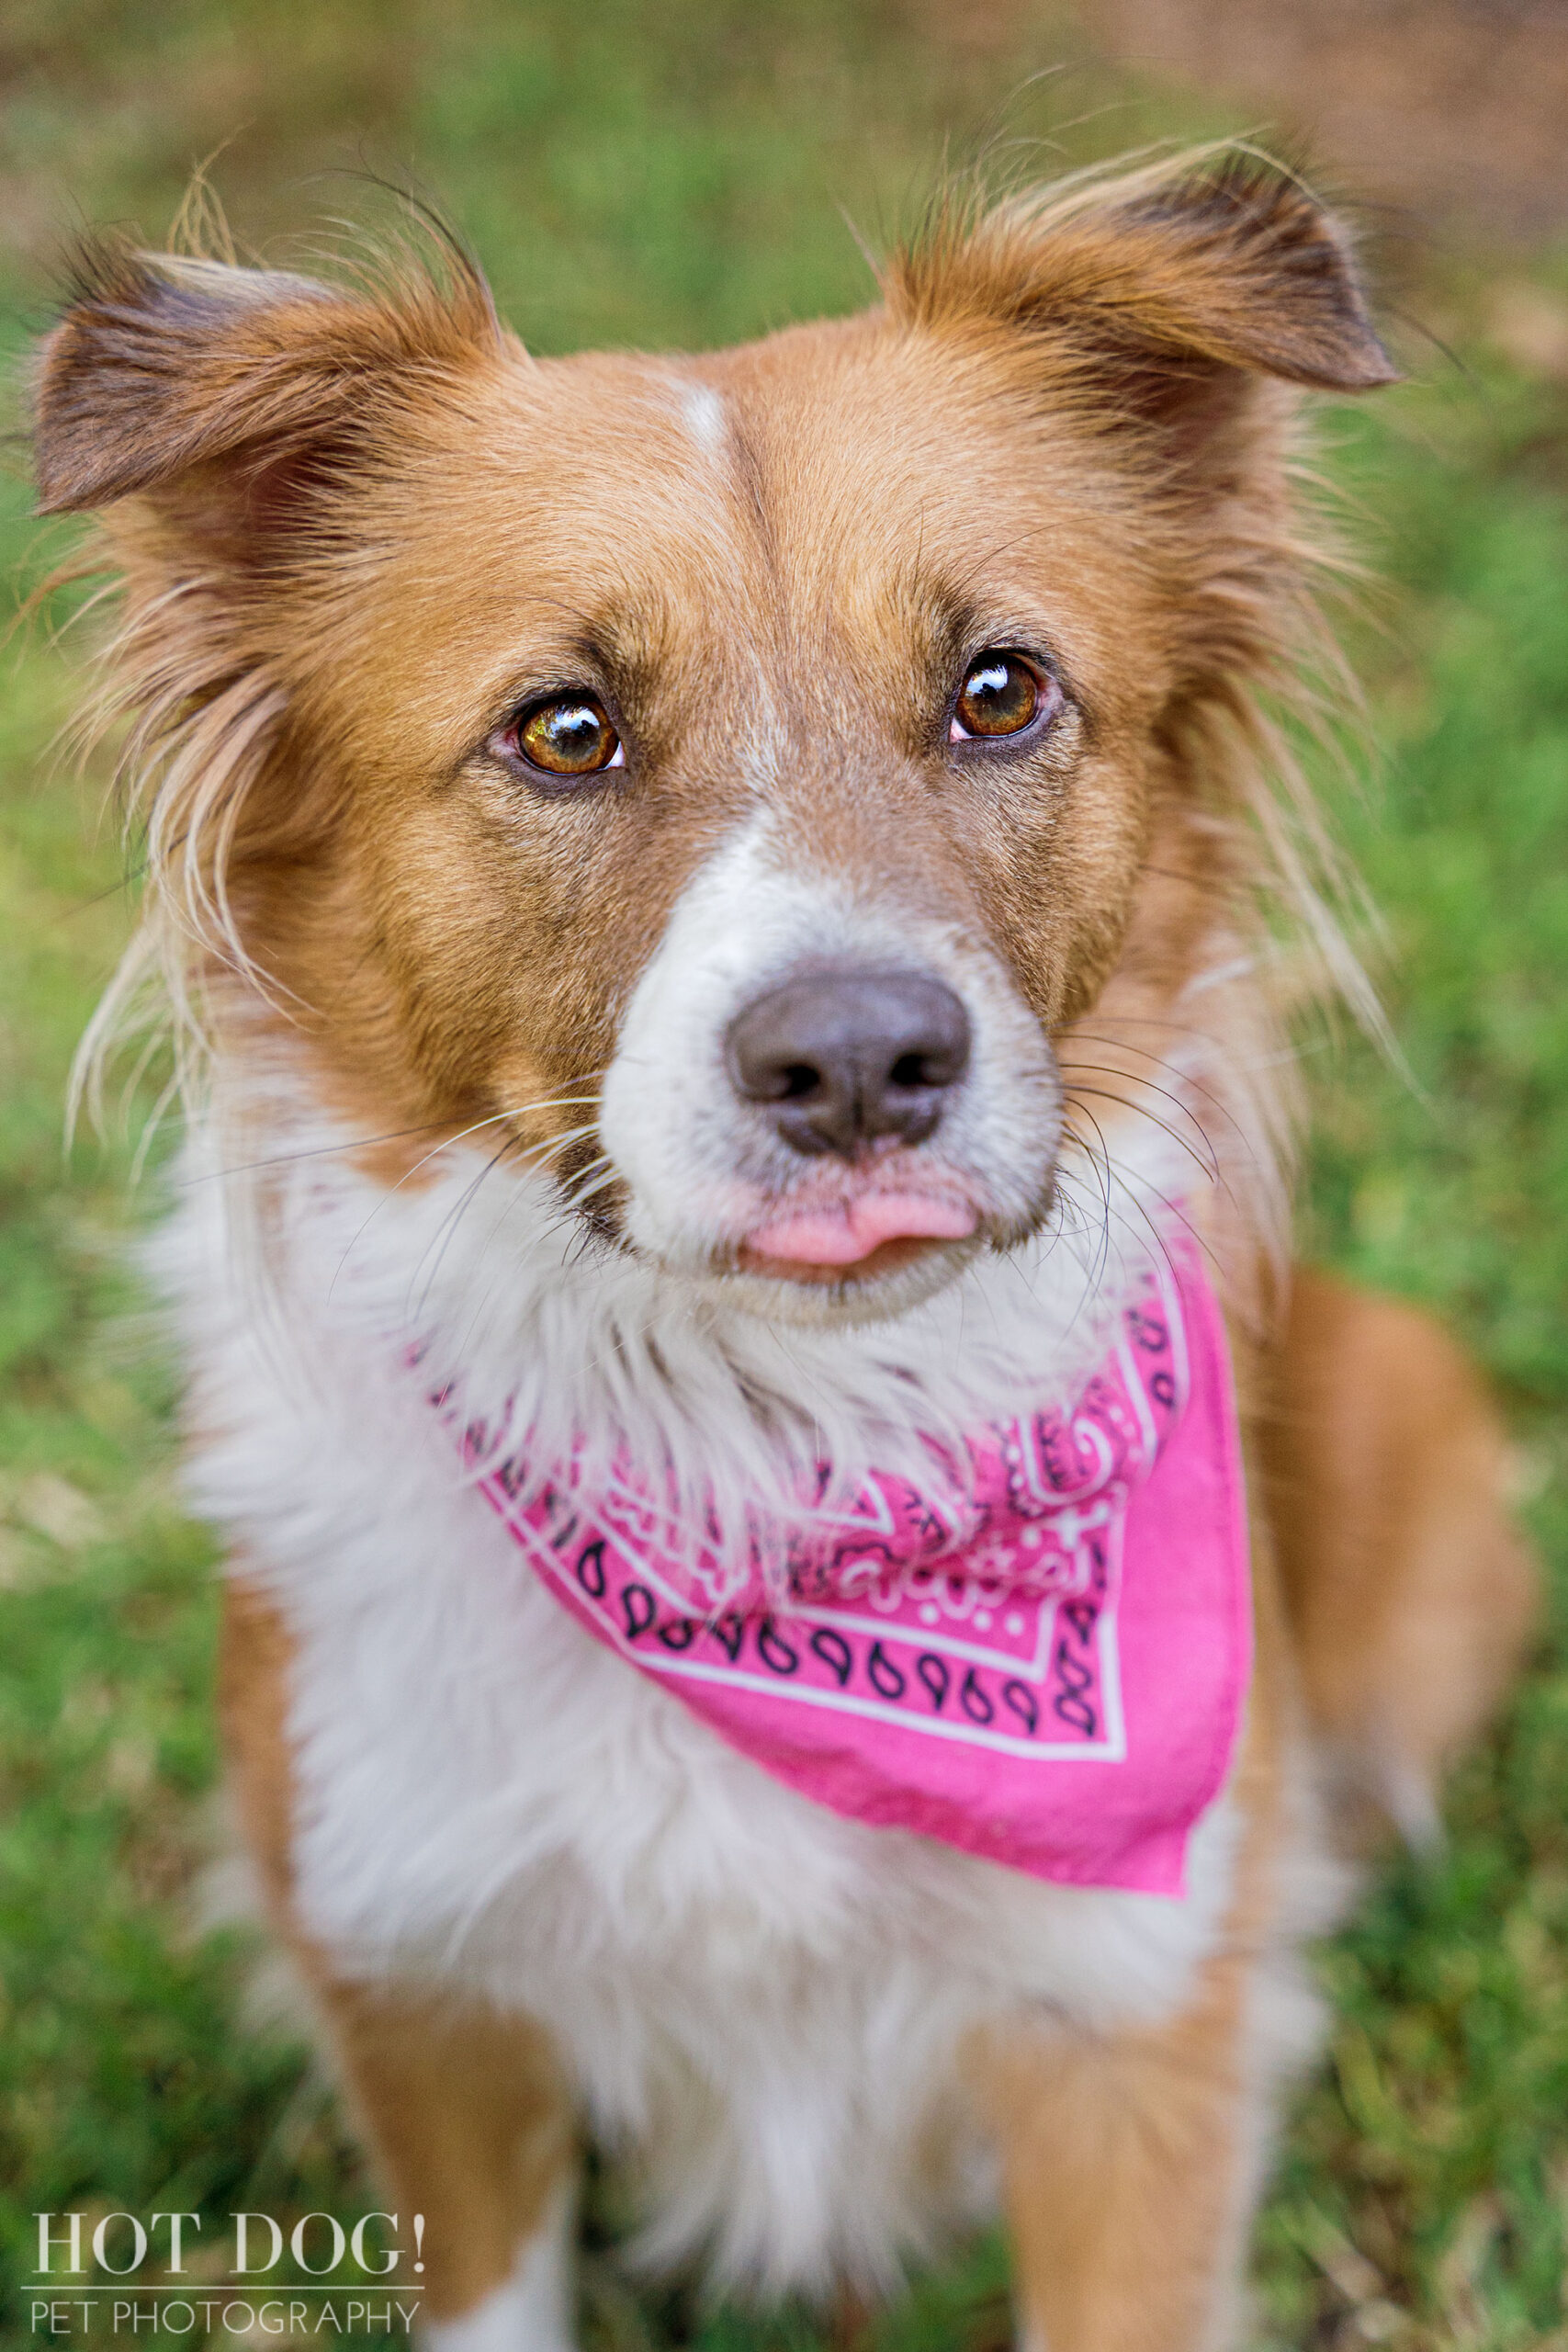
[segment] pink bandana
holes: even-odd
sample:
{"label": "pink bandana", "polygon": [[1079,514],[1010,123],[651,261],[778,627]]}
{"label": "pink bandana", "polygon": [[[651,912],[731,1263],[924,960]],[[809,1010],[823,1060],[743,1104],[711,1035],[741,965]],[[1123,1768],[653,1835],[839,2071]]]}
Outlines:
{"label": "pink bandana", "polygon": [[670,1689],[728,1742],[788,1785],[845,1816],[915,1831],[1050,1881],[1180,1894],[1189,1831],[1226,1779],[1250,1668],[1248,1552],[1235,1417],[1223,1320],[1194,1250],[1181,1245],[1125,1311],[1115,1344],[1070,1413],[1043,1409],[979,1431],[970,1442],[971,1478],[944,1488],[935,1460],[931,1493],[874,1473],[847,1510],[806,1510],[789,1542],[788,1601],[782,1605],[761,1574],[683,1540],[642,1479],[619,1473],[590,1498],[570,1478],[530,1490],[511,1461],[486,1472],[480,1487],[545,1585],[596,1638]]}

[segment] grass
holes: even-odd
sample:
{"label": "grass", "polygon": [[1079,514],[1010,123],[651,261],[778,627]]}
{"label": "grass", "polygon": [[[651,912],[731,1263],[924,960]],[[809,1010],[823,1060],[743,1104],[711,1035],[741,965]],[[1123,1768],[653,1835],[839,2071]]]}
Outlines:
{"label": "grass", "polygon": [[[1568,2339],[1562,2288],[1568,2220],[1568,400],[1487,349],[1485,284],[1453,266],[1432,291],[1468,364],[1423,363],[1424,380],[1334,425],[1331,470],[1358,500],[1388,593],[1357,637],[1383,775],[1365,798],[1336,786],[1340,821],[1390,925],[1383,979],[1416,1089],[1354,1041],[1318,1057],[1307,1245],[1350,1272],[1436,1305],[1479,1351],[1505,1393],[1557,1600],[1536,1668],[1501,1736],[1458,1776],[1441,1858],[1394,1863],[1320,1965],[1337,2019],[1327,2062],[1298,2099],[1258,2239],[1258,2336],[1269,2345],[1530,2346]],[[61,1156],[61,1106],[68,1057],[128,921],[116,847],[96,825],[96,784],[62,781],[45,755],[76,691],[70,661],[41,637],[12,646],[0,729],[0,2335],[24,2341],[34,2211],[358,2211],[373,2201],[330,2095],[288,2038],[244,2023],[245,1950],[194,1925],[192,1886],[210,1841],[211,1548],[174,1501],[169,1370],[147,1328],[122,1244],[157,1189],[131,1196],[124,1147]],[[262,238],[359,198],[303,176],[343,162],[413,160],[476,240],[506,310],[535,344],[712,342],[864,298],[865,273],[839,202],[876,235],[931,178],[945,130],[983,140],[1006,93],[1071,41],[942,37],[942,17],[863,0],[690,0],[657,18],[619,0],[599,6],[161,6],[135,12],[41,0],[6,27],[0,181],[28,237],[6,280],[13,342],[37,312],[51,229],[73,215],[166,221],[189,160],[249,123],[219,173],[242,225]],[[817,2337],[800,2314],[768,2323],[633,2295],[602,2253],[587,2270],[591,2340],[616,2352],[691,2337],[706,2352],[806,2352]],[[883,2352],[994,2341],[1005,2277],[990,2243],[919,2286],[881,2331]],[[1081,156],[1170,122],[1157,94],[1120,92],[1117,112],[1073,136]],[[1026,129],[1098,103],[1103,85],[1081,68],[1013,113]],[[3,549],[25,575],[45,558],[12,489]]]}

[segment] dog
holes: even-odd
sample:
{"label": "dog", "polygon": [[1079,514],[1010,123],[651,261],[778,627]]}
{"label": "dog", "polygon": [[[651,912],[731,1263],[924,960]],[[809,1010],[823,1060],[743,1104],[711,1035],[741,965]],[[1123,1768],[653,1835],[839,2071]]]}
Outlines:
{"label": "dog", "polygon": [[229,1544],[220,1709],[243,1837],[397,2212],[423,2215],[423,2324],[446,2352],[562,2352],[574,2339],[570,2249],[582,2137],[624,2163],[642,2202],[631,2258],[863,2312],[917,2256],[999,2209],[1010,2228],[1021,2345],[1089,2352],[1226,2344],[1279,2090],[1316,2032],[1299,1951],[1343,1899],[1337,1823],[1367,1809],[1428,1836],[1441,1770],[1498,1700],[1530,1626],[1532,1568],[1502,1506],[1503,1438],[1475,1374],[1427,1319],[1288,1266],[1293,1083],[1281,1023],[1303,969],[1355,989],[1281,717],[1326,658],[1314,597],[1324,537],[1297,469],[1303,392],[1366,393],[1392,380],[1343,227],[1286,171],[1233,149],[943,205],[884,269],[875,308],[713,355],[528,356],[456,245],[333,284],[99,241],[84,249],[35,378],[40,509],[95,511],[125,605],[112,657],[148,876],[141,928],[87,1044],[87,1075],[152,1000],[170,1005],[189,1125],[154,1259],[185,1351],[190,1495]]}

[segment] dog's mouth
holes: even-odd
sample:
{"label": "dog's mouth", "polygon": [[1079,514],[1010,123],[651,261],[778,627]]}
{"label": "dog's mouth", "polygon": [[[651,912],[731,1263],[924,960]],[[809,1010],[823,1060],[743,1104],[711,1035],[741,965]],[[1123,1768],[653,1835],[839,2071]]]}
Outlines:
{"label": "dog's mouth", "polygon": [[738,1174],[712,1188],[693,1184],[693,1230],[667,1236],[640,1229],[636,1186],[618,1169],[604,1176],[605,1158],[595,1136],[561,1150],[552,1173],[564,1204],[603,1246],[632,1255],[749,1310],[785,1320],[878,1319],[934,1295],[983,1250],[1010,1252],[1042,1229],[1055,1197],[1055,1158],[1051,1154],[1024,1200],[1010,1199],[977,1171],[922,1149],[882,1140],[847,1160],[819,1160],[779,1186]]}
{"label": "dog's mouth", "polygon": [[[947,1169],[908,1165],[909,1154],[874,1152],[857,1164],[819,1171],[780,1193],[760,1193],[748,1184],[739,1186],[718,1218],[729,1236],[710,1246],[706,1272],[724,1278],[744,1276],[808,1288],[866,1289],[924,1261],[970,1255],[963,1245],[995,1237],[991,1204],[975,1181]],[[565,1204],[606,1243],[626,1247],[627,1187],[620,1178],[584,1199],[584,1177],[603,1163],[591,1142],[575,1143],[558,1155],[554,1179]]]}
{"label": "dog's mouth", "polygon": [[882,1243],[853,1265],[815,1263],[811,1261],[764,1257],[742,1245],[734,1261],[736,1271],[776,1282],[784,1281],[801,1288],[834,1289],[841,1292],[850,1287],[864,1288],[942,1254],[943,1245],[931,1238],[902,1237]]}
{"label": "dog's mouth", "polygon": [[769,1313],[793,1320],[788,1300],[793,1293],[811,1317],[825,1309],[856,1317],[896,1312],[944,1286],[982,1246],[997,1244],[1004,1222],[987,1188],[976,1175],[897,1148],[832,1168],[818,1167],[782,1192],[736,1204],[732,1239],[715,1254],[711,1270],[725,1284],[736,1283]]}
{"label": "dog's mouth", "polygon": [[904,1268],[946,1245],[973,1238],[982,1219],[976,1204],[955,1193],[898,1188],[859,1193],[808,1206],[792,1204],[761,1219],[741,1238],[733,1260],[738,1271],[816,1285],[874,1279]]}

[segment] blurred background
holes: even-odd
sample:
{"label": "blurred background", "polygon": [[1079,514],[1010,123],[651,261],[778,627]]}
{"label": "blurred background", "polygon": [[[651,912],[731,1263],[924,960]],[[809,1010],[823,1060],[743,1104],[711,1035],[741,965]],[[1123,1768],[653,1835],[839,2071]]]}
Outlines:
{"label": "blurred background", "polygon": [[[1311,1047],[1315,1117],[1303,1249],[1441,1310],[1488,1364],[1513,1417],[1519,1497],[1564,1592],[1568,1550],[1568,7],[1558,0],[9,0],[0,18],[0,333],[11,356],[49,316],[51,280],[75,224],[122,220],[160,240],[205,157],[243,253],[306,261],[324,222],[377,209],[367,174],[413,179],[476,244],[505,311],[532,345],[714,344],[869,299],[856,232],[874,247],[908,221],[943,169],[984,160],[998,179],[1032,178],[1156,139],[1245,131],[1303,156],[1359,223],[1408,382],[1366,409],[1325,413],[1325,464],[1371,575],[1344,622],[1370,700],[1366,774],[1321,782],[1388,922],[1374,960],[1415,1083],[1351,1037]],[[6,640],[0,706],[0,2229],[4,2341],[24,2341],[36,2210],[358,2211],[374,2202],[321,2076],[257,1996],[246,1938],[203,1925],[214,1828],[209,1542],[176,1509],[166,1370],[124,1246],[158,1201],[157,1166],[131,1187],[131,1133],[62,1154],[68,1057],[131,916],[100,759],[80,776],[51,749],[84,690],[85,631],[60,595]],[[1514,1716],[1452,1788],[1446,1850],[1388,1862],[1357,1926],[1317,1962],[1336,2024],[1326,2061],[1295,2099],[1258,2248],[1257,2345],[1568,2348],[1568,1629],[1560,1598]],[[630,2289],[607,2251],[618,2217],[606,2188],[592,2202],[583,2324],[595,2352],[807,2352],[818,2339],[803,2313],[766,2321]],[[878,2331],[883,2352],[1000,2346],[1007,2339],[1002,2255],[987,2243],[919,2280]],[[0,526],[18,603],[71,541],[32,523],[18,447]]]}

